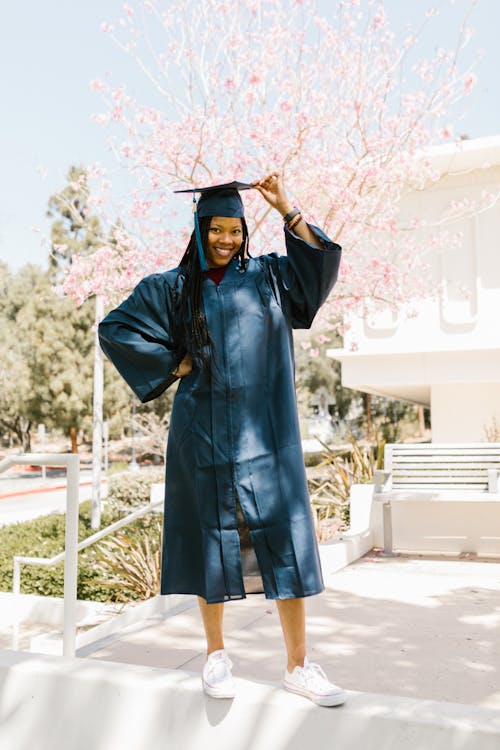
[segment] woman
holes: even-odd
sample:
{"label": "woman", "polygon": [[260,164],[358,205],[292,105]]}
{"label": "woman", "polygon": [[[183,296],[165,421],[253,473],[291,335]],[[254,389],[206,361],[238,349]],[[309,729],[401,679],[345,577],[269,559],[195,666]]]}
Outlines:
{"label": "woman", "polygon": [[[197,593],[207,640],[207,658],[202,679],[205,692],[213,697],[233,697],[235,689],[230,660],[224,648],[222,626],[224,602],[263,590],[267,598],[276,599],[288,657],[284,686],[322,705],[338,705],[346,700],[342,690],[329,682],[318,665],[309,663],[306,656],[304,597],[320,593],[324,589],[304,467],[295,396],[292,328],[308,328],[336,281],[342,249],[317,228],[309,226],[287,198],[279,175],[274,173],[250,186],[237,183],[202,190],[195,216],[195,230],[178,268],[143,279],[128,298],[99,325],[100,345],[143,403],[155,397],[179,377],[180,381],[174,400],[167,447],[165,506],[162,551],[161,593]],[[249,257],[247,229],[239,190],[253,187],[283,217],[287,257],[272,253],[255,258]]]}

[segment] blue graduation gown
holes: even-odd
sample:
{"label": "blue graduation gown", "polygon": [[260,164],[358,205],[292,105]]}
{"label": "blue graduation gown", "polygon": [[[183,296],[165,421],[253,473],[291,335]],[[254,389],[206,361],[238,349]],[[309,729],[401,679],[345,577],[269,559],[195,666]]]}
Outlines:
{"label": "blue graduation gown", "polygon": [[[203,304],[216,358],[211,381],[204,370],[195,368],[179,382],[172,409],[166,457],[166,483],[162,548],[161,594],[184,593],[200,595],[210,603],[246,597],[237,517],[242,511],[256,556],[266,597],[283,599],[310,596],[324,589],[303,458],[295,394],[292,328],[308,328],[336,281],[342,249],[316,227],[311,227],[322,242],[322,249],[315,248],[285,228],[286,256],[273,253],[250,259],[244,270],[236,257],[231,260],[219,285],[207,277],[203,283]],[[143,403],[156,397],[177,379],[172,375],[184,353],[182,342],[173,340],[174,290],[184,281],[177,268],[144,278],[129,297],[100,323],[99,333],[102,349]]]}

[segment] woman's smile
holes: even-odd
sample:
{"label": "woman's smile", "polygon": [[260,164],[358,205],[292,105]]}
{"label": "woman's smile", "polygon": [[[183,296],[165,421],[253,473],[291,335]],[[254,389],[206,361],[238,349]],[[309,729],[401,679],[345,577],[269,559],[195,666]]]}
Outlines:
{"label": "woman's smile", "polygon": [[223,256],[221,257],[226,257],[230,256],[235,247],[232,246],[228,248],[218,246],[214,246],[217,254]]}

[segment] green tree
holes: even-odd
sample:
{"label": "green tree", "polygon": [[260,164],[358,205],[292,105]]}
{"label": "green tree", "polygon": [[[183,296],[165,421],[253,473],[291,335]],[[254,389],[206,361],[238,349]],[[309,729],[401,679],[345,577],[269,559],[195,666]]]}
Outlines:
{"label": "green tree", "polygon": [[16,346],[14,331],[5,327],[2,320],[2,329],[0,333],[0,432],[16,438],[22,448],[23,452],[30,452],[30,432],[32,425],[32,421],[25,407],[23,396],[29,389],[29,369],[22,355]]}
{"label": "green tree", "polygon": [[58,281],[71,264],[72,258],[75,254],[82,255],[90,254],[103,244],[100,221],[98,217],[90,213],[88,203],[89,191],[85,169],[74,165],[69,168],[67,175],[67,185],[60,191],[49,197],[47,216],[54,219],[51,226],[51,250],[49,258],[51,275]]}
{"label": "green tree", "polygon": [[[110,246],[117,244],[112,230],[108,236],[104,236],[99,219],[90,212],[88,202],[89,192],[86,173],[84,167],[72,165],[67,172],[67,184],[63,189],[49,197],[47,217],[53,218],[51,228],[50,277],[59,282],[71,265],[73,256],[90,254],[104,243]],[[105,360],[104,367],[104,418],[109,420],[111,437],[119,437],[131,432],[131,416],[132,394],[113,366]],[[168,397],[140,407],[142,412],[147,414],[152,412],[162,418],[171,407],[171,401]],[[93,383],[93,363],[90,362],[87,373],[89,385]],[[93,335],[89,330],[89,358],[93,349]],[[95,304],[92,298],[85,303],[90,308]],[[116,222],[117,229],[122,228],[119,218]]]}
{"label": "green tree", "polygon": [[35,266],[27,266],[14,274],[6,273],[7,281],[0,292],[0,355],[2,360],[1,381],[3,387],[0,399],[3,427],[18,436],[24,451],[30,451],[29,431],[34,424],[43,422],[50,428],[61,428],[66,432],[75,434],[84,417],[89,414],[92,391],[91,367],[92,363],[92,304],[88,303],[77,309],[71,301],[58,297],[53,290],[48,273]]}

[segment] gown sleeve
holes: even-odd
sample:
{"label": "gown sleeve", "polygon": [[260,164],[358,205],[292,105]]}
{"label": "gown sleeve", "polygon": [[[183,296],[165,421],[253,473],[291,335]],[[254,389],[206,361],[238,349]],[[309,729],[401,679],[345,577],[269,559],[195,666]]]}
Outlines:
{"label": "gown sleeve", "polygon": [[175,345],[172,334],[172,291],[162,274],[153,274],[140,282],[126,300],[106,315],[99,325],[98,330],[101,347],[141,402],[145,403],[157,397],[179,377],[172,375],[185,354],[185,350]]}
{"label": "gown sleeve", "polygon": [[293,328],[310,328],[319,309],[327,299],[337,279],[342,251],[340,245],[334,242],[317,226],[308,225],[322,245],[319,249],[299,237],[285,226],[286,256],[273,253],[262,257],[269,258],[269,270],[271,274],[271,284],[278,293],[282,307],[286,312]]}

